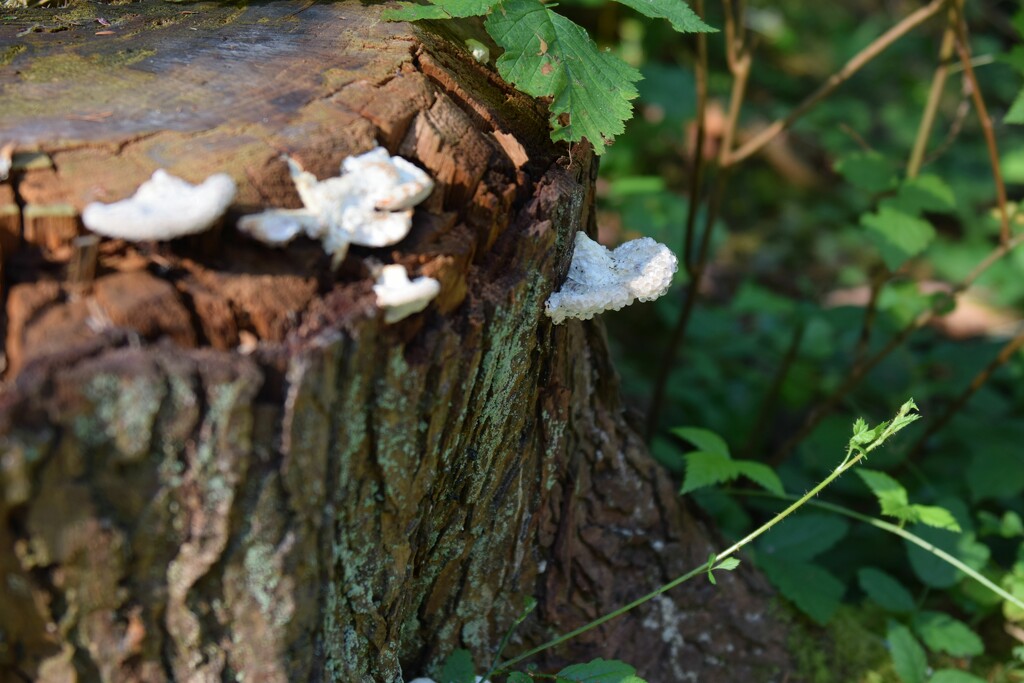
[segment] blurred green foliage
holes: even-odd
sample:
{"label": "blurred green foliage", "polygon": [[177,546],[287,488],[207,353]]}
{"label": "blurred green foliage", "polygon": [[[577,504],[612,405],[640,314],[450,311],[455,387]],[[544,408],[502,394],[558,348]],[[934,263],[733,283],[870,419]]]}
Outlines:
{"label": "blurred green foliage", "polygon": [[[666,344],[681,307],[685,272],[676,288],[659,301],[606,316],[625,391],[641,407],[649,401],[654,378],[668,371],[667,397],[659,429],[652,438],[653,454],[683,481],[687,452],[694,449],[678,426],[708,430],[722,436],[736,459],[774,465],[786,491],[806,491],[835,465],[857,415],[877,418],[891,413],[902,398],[913,394],[926,418],[872,455],[868,466],[893,478],[915,508],[944,507],[961,532],[906,522],[911,530],[963,560],[1015,595],[1024,596],[1024,356],[1018,346],[972,394],[970,383],[1024,329],[1024,248],[995,263],[944,324],[920,329],[873,368],[787,456],[779,449],[844,381],[856,360],[880,350],[922,311],[954,312],[948,285],[956,285],[998,244],[995,182],[979,120],[960,63],[953,57],[920,176],[908,178],[906,168],[929,92],[945,22],[940,17],[899,40],[805,116],[772,146],[732,171],[711,239],[710,263],[677,361],[669,370],[660,366]],[[819,511],[800,514],[758,543],[753,559],[797,609],[823,624],[844,604],[887,641],[892,668],[871,680],[1024,681],[1023,614],[922,550],[893,541],[878,529],[847,523]],[[624,7],[582,0],[562,2],[561,10],[643,73],[635,118],[602,159],[599,189],[602,231],[610,241],[648,235],[681,252],[693,170],[696,115],[694,39],[682,39]],[[791,110],[853,55],[921,4],[864,0],[827,4],[749,1],[743,22],[755,47],[751,76],[737,131],[740,143]],[[1024,13],[1015,1],[966,2],[973,66],[994,125],[1015,234],[1024,229],[1024,128],[1011,122],[1024,115]],[[778,506],[760,499],[733,497],[711,488],[690,493],[729,537],[738,539]],[[709,147],[717,145],[731,86],[722,33],[708,36]],[[828,494],[830,500],[873,516],[880,510],[872,490],[857,477],[841,478]],[[864,335],[871,285],[880,283],[875,316]],[[720,28],[724,21],[719,2],[708,3],[706,21]],[[705,211],[709,172],[697,200]],[[956,408],[947,423],[935,423],[944,412]]]}

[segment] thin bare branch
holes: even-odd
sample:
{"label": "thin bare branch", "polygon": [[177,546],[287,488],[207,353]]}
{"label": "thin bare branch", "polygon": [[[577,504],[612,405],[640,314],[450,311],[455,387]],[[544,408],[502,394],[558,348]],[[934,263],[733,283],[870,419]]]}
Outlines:
{"label": "thin bare branch", "polygon": [[956,33],[955,27],[957,14],[954,9],[950,8],[948,24],[944,32],[939,53],[939,63],[934,73],[928,96],[907,168],[907,178],[913,178],[917,176],[922,165],[937,111],[949,70],[949,63],[953,56]]}
{"label": "thin bare branch", "polygon": [[[704,153],[706,130],[708,57],[707,46],[707,33],[699,33],[697,37],[697,62],[695,70],[696,86],[696,138],[693,152],[694,156],[693,169],[690,180],[690,189],[682,256],[683,266],[692,278],[692,247],[697,215],[700,204],[700,191],[705,163]],[[702,19],[704,16],[704,0],[694,0],[694,10]]]}
{"label": "thin bare branch", "polygon": [[1000,214],[1000,236],[1003,243],[1007,243],[1010,239],[1010,228],[1006,189],[1001,170],[998,148],[991,118],[988,113],[971,61],[966,25],[962,16],[958,16],[957,25],[958,38],[956,45],[964,71],[964,75],[971,85],[971,95],[986,141],[996,189],[998,206]]}
{"label": "thin bare branch", "polygon": [[1011,359],[1016,352],[1024,346],[1024,331],[1021,331],[1007,343],[987,366],[977,373],[969,384],[953,402],[949,404],[940,416],[933,421],[909,451],[908,460],[913,460],[922,452],[928,440],[946,426],[949,422],[991,377],[995,371]]}
{"label": "thin bare branch", "polygon": [[775,137],[789,127],[863,67],[902,37],[937,14],[945,7],[947,0],[932,0],[929,4],[917,10],[906,17],[856,55],[852,59],[785,117],[776,121],[722,160],[724,166],[732,166],[757,153]]}

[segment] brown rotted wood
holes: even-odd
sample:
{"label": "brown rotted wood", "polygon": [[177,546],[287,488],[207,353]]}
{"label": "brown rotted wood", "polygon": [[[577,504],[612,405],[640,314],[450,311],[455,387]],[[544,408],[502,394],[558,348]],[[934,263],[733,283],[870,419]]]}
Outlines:
{"label": "brown rotted wood", "polygon": [[[565,275],[575,230],[592,228],[594,159],[580,149],[571,168],[547,139],[544,111],[471,59],[449,28],[380,22],[380,6],[357,3],[175,4],[145,0],[125,5],[77,4],[63,10],[17,10],[0,28],[0,143],[16,142],[15,171],[0,189],[6,371],[0,406],[0,678],[15,680],[254,680],[397,681],[432,672],[450,649],[467,646],[483,664],[529,595],[541,604],[512,642],[510,654],[577,625],[702,562],[713,546],[709,532],[684,509],[624,418],[601,326],[592,322],[552,327],[542,303]],[[765,610],[766,592],[755,576],[741,572],[721,577],[718,589],[694,583],[539,660],[549,665],[603,655],[632,661],[652,680],[760,680],[788,667],[784,633]],[[379,143],[425,167],[438,181],[437,191],[417,210],[412,234],[392,249],[355,249],[335,274],[317,245],[302,241],[276,251],[251,242],[232,227],[239,213],[299,203],[279,156],[287,151],[320,177],[335,174],[341,159]],[[224,170],[240,184],[237,201],[218,232],[165,245],[101,244],[94,278],[83,265],[77,214],[87,202],[126,197],[158,167],[194,182]],[[424,313],[385,326],[372,294],[369,260],[400,263],[442,281],[442,293]]]}

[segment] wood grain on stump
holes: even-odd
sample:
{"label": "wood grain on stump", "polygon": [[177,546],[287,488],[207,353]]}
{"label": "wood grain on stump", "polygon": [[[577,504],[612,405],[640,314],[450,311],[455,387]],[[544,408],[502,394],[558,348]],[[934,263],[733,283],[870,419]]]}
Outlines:
{"label": "wood grain on stump", "polygon": [[[574,232],[593,229],[594,159],[581,146],[572,155],[549,143],[543,106],[509,88],[446,32],[474,28],[381,23],[379,4],[286,2],[175,4],[145,0],[126,4],[78,3],[62,10],[10,10],[0,29],[0,143],[16,142],[15,170],[0,190],[6,371],[0,405],[0,673],[4,680],[81,681],[399,681],[432,672],[453,647],[467,647],[484,664],[529,595],[541,604],[512,640],[509,655],[607,611],[702,562],[717,542],[685,508],[626,422],[600,322],[551,326],[542,305],[567,272]],[[784,631],[766,610],[768,593],[755,574],[722,575],[717,589],[696,581],[539,659],[544,666],[601,656],[631,661],[652,681],[773,680],[789,669]],[[320,178],[335,174],[342,159],[380,144],[429,170],[438,188],[416,211],[413,232],[393,249],[354,249],[336,273],[318,244],[303,240],[277,251],[252,242],[233,228],[237,216],[269,206],[300,206],[280,154],[289,153]],[[86,203],[127,197],[159,167],[194,183],[223,170],[239,183],[239,194],[223,225],[208,234],[157,246],[102,241],[93,277],[86,271],[78,214]],[[371,289],[370,263],[399,263],[442,282],[442,293],[426,311],[386,326]]]}

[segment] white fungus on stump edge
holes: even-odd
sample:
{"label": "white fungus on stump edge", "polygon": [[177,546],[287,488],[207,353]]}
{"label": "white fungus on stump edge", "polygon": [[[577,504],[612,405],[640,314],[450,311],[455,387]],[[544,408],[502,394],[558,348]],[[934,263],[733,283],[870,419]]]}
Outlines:
{"label": "white fungus on stump edge", "polygon": [[399,264],[384,266],[381,270],[376,283],[373,287],[378,305],[384,309],[384,318],[386,323],[394,323],[422,310],[440,293],[440,283],[434,278],[421,276],[410,281],[405,267]]}
{"label": "white fungus on stump edge", "polygon": [[556,325],[568,318],[589,319],[605,310],[618,310],[637,301],[651,301],[665,294],[668,290],[678,266],[676,257],[668,247],[646,237],[624,243],[612,251],[592,240],[584,232],[576,232],[574,251],[567,278],[561,289],[550,296],[544,310]]}
{"label": "white fungus on stump edge", "polygon": [[193,185],[160,169],[154,172],[151,178],[140,186],[132,197],[109,204],[95,202],[86,206],[82,213],[82,221],[89,230],[100,235],[132,241],[161,241],[201,232],[211,227],[224,213],[233,200],[237,190],[234,180],[225,173],[214,174],[198,185]]}

